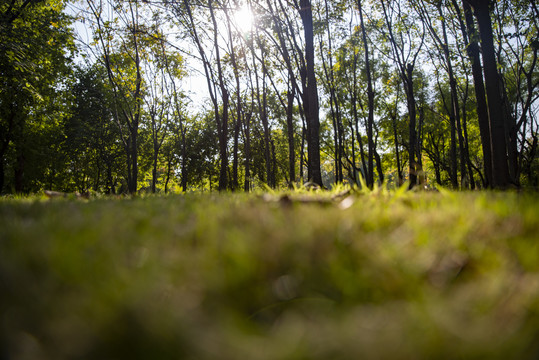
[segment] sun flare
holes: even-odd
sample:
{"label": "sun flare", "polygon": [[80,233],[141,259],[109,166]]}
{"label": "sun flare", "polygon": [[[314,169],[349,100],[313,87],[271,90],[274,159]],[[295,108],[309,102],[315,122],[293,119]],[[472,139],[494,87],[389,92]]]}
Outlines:
{"label": "sun flare", "polygon": [[234,13],[234,21],[237,27],[240,31],[245,33],[251,31],[254,22],[254,18],[252,13],[250,9],[248,7],[244,6],[238,10]]}

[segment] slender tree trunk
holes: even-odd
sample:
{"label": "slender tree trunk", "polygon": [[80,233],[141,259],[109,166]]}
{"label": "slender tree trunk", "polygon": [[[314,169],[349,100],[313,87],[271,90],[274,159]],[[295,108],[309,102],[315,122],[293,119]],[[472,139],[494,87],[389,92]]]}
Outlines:
{"label": "slender tree trunk", "polygon": [[305,123],[305,117],[304,113],[300,110],[301,122],[301,147],[300,152],[299,167],[301,182],[303,183],[305,179],[305,174],[303,170],[304,165],[307,165],[307,177],[308,179],[309,169],[309,165],[305,158],[305,140],[307,137],[307,127]]}
{"label": "slender tree trunk", "polygon": [[481,45],[483,61],[483,69],[486,88],[487,101],[490,129],[492,160],[493,181],[492,186],[496,188],[507,188],[510,184],[510,180],[507,153],[507,146],[505,134],[505,123],[499,78],[494,47],[493,33],[490,15],[490,0],[468,0],[468,2],[474,9],[474,14],[477,19],[481,41]]}
{"label": "slender tree trunk", "polygon": [[367,163],[365,157],[365,150],[362,137],[359,131],[359,120],[357,112],[357,108],[354,113],[355,121],[355,130],[358,141],[360,153],[361,163],[361,170],[362,176],[365,180],[367,176]]}
{"label": "slender tree trunk", "polygon": [[[351,103],[355,130],[355,132],[359,147],[361,163],[361,177],[366,180],[366,163],[365,154],[362,137],[359,131],[359,125],[358,102],[358,92],[357,85],[358,81],[357,76],[357,65],[359,57],[358,54],[354,54],[353,68],[352,72],[353,84],[351,99]],[[354,172],[356,168],[356,164],[354,162]]]}
{"label": "slender tree trunk", "polygon": [[141,88],[142,82],[142,78],[140,62],[140,54],[138,40],[139,29],[138,26],[138,2],[135,0],[135,7],[134,11],[130,2],[131,17],[133,22],[132,35],[135,54],[135,66],[136,70],[135,89],[134,96],[135,106],[133,118],[128,125],[129,125],[132,148],[131,149],[132,172],[131,177],[132,181],[129,190],[130,194],[136,194],[138,185],[137,183],[138,179],[138,130],[140,121],[142,100],[142,93]]}
{"label": "slender tree trunk", "polygon": [[157,152],[154,147],[153,161],[152,172],[152,177],[151,190],[152,194],[155,194],[156,193],[157,173],[157,165],[158,161]]}
{"label": "slender tree trunk", "polygon": [[260,42],[259,44],[262,54],[260,61],[262,68],[262,91],[260,88],[260,84],[256,64],[256,56],[253,42],[251,42],[251,50],[255,72],[256,90],[256,98],[258,106],[258,111],[262,123],[264,134],[264,145],[265,175],[267,185],[273,188],[272,179],[271,151],[270,144],[270,132],[267,114],[267,88],[266,84],[267,70],[264,62],[265,56],[265,51],[264,47]]}
{"label": "slender tree trunk", "polygon": [[399,99],[400,89],[400,82],[397,86],[397,94],[395,103],[394,112],[390,111],[390,115],[392,122],[392,127],[394,139],[395,153],[396,163],[397,167],[398,183],[399,187],[403,183],[404,179],[402,172],[402,170],[400,158],[399,145],[397,127],[397,119]]}
{"label": "slender tree trunk", "polygon": [[413,64],[407,64],[406,69],[405,81],[406,89],[407,103],[409,115],[409,173],[410,187],[417,185],[417,177],[416,146],[417,141],[416,120],[416,104],[413,86]]}
{"label": "slender tree trunk", "polygon": [[323,186],[321,170],[319,129],[320,125],[319,118],[319,103],[316,79],[314,57],[314,35],[311,0],[300,0],[300,13],[304,29],[305,45],[306,75],[307,85],[306,92],[307,105],[305,115],[307,120],[308,132],[308,157],[311,180],[318,185]]}
{"label": "slender tree trunk", "polygon": [[352,108],[354,120],[355,130],[357,140],[359,145],[361,164],[361,175],[365,180],[367,171],[366,167],[365,152],[362,137],[359,131],[359,118],[357,106],[357,95],[354,90],[354,94],[352,96]]}
{"label": "slender tree trunk", "polygon": [[167,168],[165,182],[164,187],[164,191],[166,195],[168,192],[168,185],[170,180],[172,169],[172,156],[168,156],[167,159]]}
{"label": "slender tree trunk", "polygon": [[519,177],[518,148],[518,128],[516,118],[510,111],[511,106],[508,98],[504,80],[502,76],[499,76],[500,82],[500,86],[504,107],[505,130],[507,149],[507,155],[509,175],[509,182],[518,185],[519,183]]}
{"label": "slender tree trunk", "polygon": [[239,136],[241,124],[241,119],[237,118],[234,121],[234,131],[233,154],[233,160],[232,183],[232,190],[234,191],[238,189],[239,185],[238,173],[239,163]]}
{"label": "slender tree trunk", "polygon": [[245,170],[244,191],[249,192],[251,187],[250,180],[251,175],[250,171],[251,147],[250,128],[250,124],[252,112],[246,114],[244,122],[244,130],[243,128],[245,140],[244,146],[245,156],[245,166],[244,164]]}
{"label": "slender tree trunk", "polygon": [[231,22],[228,9],[225,6],[224,10],[227,20],[228,37],[230,45],[230,54],[233,71],[236,84],[236,118],[234,121],[234,136],[233,155],[232,178],[232,182],[231,186],[232,190],[236,190],[239,186],[238,175],[239,158],[238,154],[239,146],[239,135],[241,128],[241,124],[242,104],[241,97],[240,78],[236,55],[232,33]]}
{"label": "slender tree trunk", "polygon": [[431,146],[430,147],[434,150],[426,151],[427,155],[430,159],[433,164],[435,172],[436,183],[440,185],[442,185],[441,177],[440,154],[439,148],[437,145],[437,141],[432,133],[428,132],[430,133],[427,133],[427,140],[430,144]]}
{"label": "slender tree trunk", "polygon": [[[290,79],[287,97],[287,133],[288,139],[289,161],[289,176],[290,182],[288,186],[292,188],[294,183],[296,179],[295,168],[295,147],[294,136],[293,113],[293,106],[295,95],[295,89],[292,83]],[[294,76],[291,73],[290,76]]]}
{"label": "slender tree trunk", "polygon": [[272,188],[276,188],[276,182],[277,166],[277,162],[275,148],[275,143],[273,139],[271,139],[271,154],[272,158],[271,181],[270,183]]}
{"label": "slender tree trunk", "polygon": [[400,162],[400,155],[398,146],[399,146],[398,140],[397,125],[397,119],[396,115],[392,115],[392,123],[394,139],[395,152],[397,169],[398,178],[398,182],[399,186],[401,185],[404,179],[403,177],[402,170]]}
{"label": "slender tree trunk", "polygon": [[423,136],[424,114],[424,106],[421,106],[419,110],[419,122],[417,128],[417,140],[416,149],[417,169],[418,183],[423,186],[426,180],[425,175],[423,168],[422,156],[423,142]]}
{"label": "slender tree trunk", "polygon": [[379,154],[375,149],[374,155],[376,162],[376,166],[379,178],[379,184],[383,184],[384,180],[384,175],[382,166],[382,162],[381,158]]}
{"label": "slender tree trunk", "polygon": [[349,170],[349,177],[350,175],[354,182],[354,184],[358,184],[358,180],[356,172],[356,162],[355,135],[353,123],[352,121],[349,121],[349,124],[351,136],[351,147],[352,157],[351,170]]}
{"label": "slender tree trunk", "polygon": [[186,135],[186,131],[185,127],[181,127],[182,148],[181,153],[182,151],[181,170],[181,183],[182,191],[185,193],[187,190],[187,148]]}
{"label": "slender tree trunk", "polygon": [[[470,183],[470,189],[474,190],[476,186],[475,183],[473,170],[473,166],[470,158],[469,151],[469,140],[467,126],[467,113],[464,105],[463,107],[463,112],[462,121],[464,140],[464,147],[466,162],[468,170],[469,177]],[[468,90],[465,91],[468,92]],[[466,102],[465,100],[464,103]]]}
{"label": "slender tree trunk", "polygon": [[[269,124],[267,114],[267,97],[266,76],[265,65],[263,65],[264,70],[263,70],[262,93],[262,102],[260,108],[260,114],[261,114],[264,133],[264,152],[265,158],[266,176],[266,180],[268,184],[271,188],[274,188],[272,172],[271,157],[271,145]],[[259,103],[260,105],[260,98]]]}
{"label": "slender tree trunk", "polygon": [[440,44],[442,48],[446,62],[450,86],[451,100],[451,106],[450,110],[451,124],[451,176],[454,187],[458,187],[456,172],[457,170],[457,157],[456,142],[458,137],[459,150],[460,157],[461,185],[462,187],[466,187],[466,162],[464,156],[464,143],[462,133],[460,115],[460,110],[457,89],[457,83],[454,75],[451,57],[449,50],[447,33],[445,19],[440,5],[438,9],[441,21],[443,37],[443,42]]}
{"label": "slender tree trunk", "polygon": [[160,148],[159,139],[159,127],[157,124],[155,107],[152,105],[150,108],[150,113],[152,133],[152,145],[153,149],[152,160],[152,172],[151,191],[154,195],[156,191],[157,178],[157,174],[158,158]]}
{"label": "slender tree trunk", "polygon": [[483,186],[488,187],[492,185],[492,160],[490,134],[490,128],[488,114],[483,77],[479,52],[479,47],[475,39],[477,36],[473,18],[472,10],[469,4],[466,0],[462,1],[465,23],[461,19],[460,8],[456,0],[452,0],[453,6],[457,13],[460,24],[461,30],[466,47],[468,57],[471,63],[475,94],[479,128],[480,132],[483,156],[483,170],[485,174],[485,181]]}
{"label": "slender tree trunk", "polygon": [[300,117],[302,121],[301,143],[300,154],[300,179],[303,184],[304,182],[304,165],[307,164],[307,172],[309,175],[309,167],[307,162],[305,158],[305,143],[307,131],[306,128],[306,122],[304,112],[302,107],[301,106],[299,107]]}
{"label": "slender tree trunk", "polygon": [[[409,119],[409,144],[408,148],[409,156],[409,171],[410,189],[417,184],[417,167],[416,156],[421,153],[416,149],[417,145],[416,114],[416,103],[413,84],[413,73],[416,61],[424,42],[424,31],[421,37],[421,43],[416,49],[410,49],[408,53],[399,45],[393,30],[393,26],[384,1],[381,1],[382,8],[385,20],[389,33],[389,37],[399,70],[400,76],[403,82],[405,94],[406,94]],[[398,16],[401,16],[400,11]]]}
{"label": "slender tree trunk", "polygon": [[228,97],[228,93],[226,89],[222,89],[224,95],[223,98],[223,115],[221,120],[221,124],[218,128],[220,136],[219,137],[220,161],[220,169],[219,182],[218,187],[219,191],[223,191],[227,189],[228,185],[228,176],[227,172],[228,168],[228,154],[227,150],[228,130],[228,108],[229,102]]}
{"label": "slender tree trunk", "polygon": [[130,158],[131,162],[131,175],[130,173],[131,183],[129,189],[129,194],[136,194],[138,185],[138,160],[138,151],[137,138],[138,130],[134,130],[131,134],[132,139],[130,152],[131,152]]}
{"label": "slender tree trunk", "polygon": [[127,191],[129,193],[132,186],[132,163],[131,158],[132,154],[131,151],[132,147],[131,143],[132,139],[129,135],[127,139],[127,144],[125,148],[126,153],[127,169],[127,189],[124,189],[123,192]]}
{"label": "slender tree trunk", "polygon": [[368,162],[367,185],[372,188],[374,184],[374,162],[375,152],[373,135],[374,117],[374,93],[372,85],[372,78],[370,66],[369,51],[366,32],[364,24],[362,6],[362,0],[357,0],[357,4],[360,18],[360,24],[362,31],[362,37],[364,45],[365,67],[367,78],[368,113],[367,128],[368,150]]}
{"label": "slender tree trunk", "polygon": [[[296,158],[294,137],[293,114],[293,107],[294,99],[297,93],[300,93],[299,95],[302,99],[304,97],[300,92],[298,84],[294,75],[294,71],[292,65],[289,51],[284,38],[280,19],[276,15],[273,9],[272,2],[268,0],[268,7],[273,17],[274,23],[280,46],[279,49],[282,55],[288,71],[289,77],[289,84],[287,100],[287,126],[289,154],[289,167],[290,185],[291,187],[296,179],[295,164]],[[302,141],[299,170],[301,179],[303,179],[303,149],[304,143],[302,137]],[[299,102],[301,113],[301,102]],[[283,6],[282,5],[281,1],[278,2]]]}
{"label": "slender tree trunk", "polygon": [[[221,129],[221,118],[219,114],[219,104],[218,104],[216,91],[212,85],[213,80],[213,73],[211,73],[211,66],[206,54],[198,33],[197,26],[194,20],[190,5],[188,0],[183,0],[183,6],[187,13],[192,31],[192,36],[201,58],[208,90],[214,109],[218,133],[219,151],[221,162],[221,169],[223,166],[223,161],[227,166],[226,151],[226,144],[223,144],[223,135]],[[220,183],[219,190],[223,190],[227,188],[226,168],[221,170],[220,175]],[[211,0],[209,2],[214,28],[214,41],[216,41],[217,33],[216,35],[217,27],[213,12],[213,8],[211,4]],[[210,172],[209,177],[210,191],[212,188],[212,175]],[[182,173],[182,180],[185,176],[185,173]],[[222,97],[226,96],[223,92]],[[218,64],[220,68],[220,60]],[[223,156],[223,148],[224,152],[225,156]]]}
{"label": "slender tree trunk", "polygon": [[219,138],[220,162],[219,183],[218,187],[219,191],[225,191],[228,187],[228,153],[227,148],[228,134],[229,100],[229,95],[225,84],[220,55],[220,48],[218,42],[218,28],[213,7],[213,0],[208,0],[208,6],[210,11],[213,27],[214,39],[214,44],[217,66],[219,86],[221,92],[222,104],[222,116],[219,116],[219,107],[214,103],[216,114],[217,127]]}
{"label": "slender tree trunk", "polygon": [[342,124],[339,100],[338,101],[333,64],[333,56],[332,35],[330,29],[330,22],[329,5],[327,0],[325,0],[326,30],[327,31],[329,70],[326,64],[322,42],[322,35],[321,40],[320,52],[325,75],[327,81],[330,94],[330,107],[332,120],[334,131],[334,157],[335,179],[335,183],[342,183],[344,179],[343,176],[342,165],[343,147]]}
{"label": "slender tree trunk", "polygon": [[468,188],[469,184],[469,180],[467,179],[466,160],[465,144],[464,143],[463,131],[461,123],[460,111],[458,101],[458,96],[456,90],[456,80],[453,78],[451,81],[452,92],[453,104],[455,115],[456,127],[457,135],[459,146],[459,157],[461,177],[461,187]]}

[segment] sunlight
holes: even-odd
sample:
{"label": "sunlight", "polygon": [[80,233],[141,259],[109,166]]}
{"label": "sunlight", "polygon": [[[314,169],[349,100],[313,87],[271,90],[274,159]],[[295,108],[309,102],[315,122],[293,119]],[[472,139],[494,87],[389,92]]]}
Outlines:
{"label": "sunlight", "polygon": [[251,11],[247,6],[243,6],[238,10],[234,13],[233,19],[236,26],[241,32],[246,33],[252,30],[252,26],[254,21],[254,17]]}

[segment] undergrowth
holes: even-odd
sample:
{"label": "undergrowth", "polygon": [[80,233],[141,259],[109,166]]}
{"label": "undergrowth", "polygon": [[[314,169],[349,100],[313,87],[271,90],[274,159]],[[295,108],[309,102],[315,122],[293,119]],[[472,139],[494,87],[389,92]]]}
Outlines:
{"label": "undergrowth", "polygon": [[393,191],[382,188],[367,190],[341,188],[331,191],[301,189],[261,194],[194,194],[127,198],[45,199],[41,197],[0,199],[0,359],[397,359],[536,359],[539,355],[539,203],[535,194],[491,192],[410,192],[404,187]]}

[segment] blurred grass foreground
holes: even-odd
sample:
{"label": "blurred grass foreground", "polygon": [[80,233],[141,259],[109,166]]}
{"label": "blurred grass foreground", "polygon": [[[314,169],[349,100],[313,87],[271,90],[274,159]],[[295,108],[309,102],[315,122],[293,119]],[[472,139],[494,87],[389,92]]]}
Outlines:
{"label": "blurred grass foreground", "polygon": [[539,359],[539,203],[537,194],[497,193],[400,193],[374,192],[354,194],[344,199],[333,200],[326,194],[275,196],[198,194],[124,199],[0,199],[0,359],[410,359]]}

